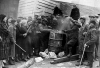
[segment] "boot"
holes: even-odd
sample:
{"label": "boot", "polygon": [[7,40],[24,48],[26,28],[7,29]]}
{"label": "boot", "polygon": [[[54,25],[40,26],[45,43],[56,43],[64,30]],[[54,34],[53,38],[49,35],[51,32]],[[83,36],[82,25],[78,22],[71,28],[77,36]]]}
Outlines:
{"label": "boot", "polygon": [[29,54],[29,57],[32,58],[33,57],[33,53]]}
{"label": "boot", "polygon": [[[78,66],[81,65],[79,64],[81,63],[78,63],[74,65]],[[80,64],[83,65],[83,62]]]}
{"label": "boot", "polygon": [[23,58],[24,54],[22,52],[20,55],[19,53],[18,59],[21,61],[23,61]]}
{"label": "boot", "polygon": [[15,59],[16,62],[19,62],[19,60],[17,56]]}
{"label": "boot", "polygon": [[30,59],[30,56],[28,54],[27,59]]}
{"label": "boot", "polygon": [[69,48],[69,52],[68,56],[71,57],[72,56],[72,52],[70,51],[72,51],[72,47]]}
{"label": "boot", "polygon": [[15,62],[12,57],[9,57],[9,61],[8,61],[10,65],[14,65],[15,63]]}
{"label": "boot", "polygon": [[34,56],[40,57],[39,56],[39,50],[35,50],[34,52]]}
{"label": "boot", "polygon": [[3,61],[4,66],[7,65],[9,65],[8,60],[9,59],[7,59]]}
{"label": "boot", "polygon": [[28,60],[26,55],[24,54],[23,54],[22,58],[23,59],[21,60],[26,62]]}
{"label": "boot", "polygon": [[18,59],[18,55],[16,55],[15,60],[16,62],[20,61]]}
{"label": "boot", "polygon": [[10,68],[5,66],[4,66],[1,68]]}

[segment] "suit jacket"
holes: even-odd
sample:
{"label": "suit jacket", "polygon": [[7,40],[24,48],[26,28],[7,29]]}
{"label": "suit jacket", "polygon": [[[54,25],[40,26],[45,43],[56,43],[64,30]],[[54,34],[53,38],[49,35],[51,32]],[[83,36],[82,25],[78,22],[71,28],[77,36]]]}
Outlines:
{"label": "suit jacket", "polygon": [[98,38],[97,33],[98,33],[96,29],[94,28],[93,28],[89,30],[88,31],[85,37],[84,42],[84,44],[85,42],[87,46],[88,45],[90,47],[86,47],[86,52],[94,52],[96,46],[97,36]]}
{"label": "suit jacket", "polygon": [[[10,25],[8,28],[8,29],[13,37],[16,42],[16,27],[14,25]],[[15,45],[14,44],[10,44],[11,46],[10,47],[10,51],[9,56],[11,57],[15,57]]]}
{"label": "suit jacket", "polygon": [[78,25],[74,25],[72,28],[64,32],[67,33],[68,37],[69,35],[70,40],[73,39],[78,39],[78,33],[79,29]]}
{"label": "suit jacket", "polygon": [[10,25],[8,28],[9,32],[10,31],[16,41],[16,27],[14,25]]}

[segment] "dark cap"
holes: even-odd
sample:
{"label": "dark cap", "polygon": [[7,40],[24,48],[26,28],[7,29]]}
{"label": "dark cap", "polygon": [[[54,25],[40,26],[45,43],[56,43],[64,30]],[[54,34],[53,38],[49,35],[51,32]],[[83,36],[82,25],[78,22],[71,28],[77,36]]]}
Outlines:
{"label": "dark cap", "polygon": [[11,20],[11,23],[15,23],[17,21],[15,20]]}
{"label": "dark cap", "polygon": [[95,18],[98,18],[98,16],[95,16]]}
{"label": "dark cap", "polygon": [[93,24],[96,25],[96,21],[95,20],[92,20],[89,22]]}
{"label": "dark cap", "polygon": [[89,16],[89,18],[94,18],[94,16]]}
{"label": "dark cap", "polygon": [[99,13],[98,15],[100,15]]}
{"label": "dark cap", "polygon": [[85,19],[85,17],[80,17],[80,19]]}
{"label": "dark cap", "polygon": [[89,16],[89,18],[92,18],[92,16]]}

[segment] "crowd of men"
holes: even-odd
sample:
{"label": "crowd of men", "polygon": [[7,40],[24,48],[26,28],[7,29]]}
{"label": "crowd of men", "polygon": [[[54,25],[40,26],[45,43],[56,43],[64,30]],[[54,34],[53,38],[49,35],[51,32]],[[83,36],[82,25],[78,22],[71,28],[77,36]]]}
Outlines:
{"label": "crowd of men", "polygon": [[[47,48],[49,53],[49,52],[54,55],[58,55],[57,57],[61,56],[60,52],[64,51],[64,55],[62,56],[69,56],[69,57],[73,55],[74,54],[78,53],[79,55],[79,62],[82,56],[85,47],[85,53],[83,61],[88,60],[89,63],[88,64],[90,68],[92,68],[93,62],[95,60],[99,59],[100,54],[99,56],[100,51],[99,44],[100,20],[100,14],[99,14],[96,16],[89,16],[89,20],[88,25],[86,21],[87,19],[84,17],[80,17],[79,9],[75,6],[74,5],[74,9],[71,15],[72,16],[67,16],[63,14],[56,11],[54,15],[48,16],[40,16],[36,15],[35,14],[34,19],[30,16],[29,15],[28,19],[23,17],[18,17],[17,20],[15,20],[11,17],[8,17],[3,14],[0,15],[0,60],[6,65],[10,64],[11,65],[15,63],[13,62],[26,61],[30,58],[34,56],[33,55],[37,56],[41,56],[42,53],[42,57],[45,57],[47,58],[48,54],[47,52],[46,54],[45,51]],[[51,31],[54,30],[60,30],[64,33],[66,37],[65,42],[61,48],[63,49],[57,52],[59,53],[55,53],[53,50],[55,50],[55,48],[51,48],[52,50],[49,49],[50,47],[48,44],[49,40],[50,32]],[[62,24],[60,23],[64,23],[63,28],[57,27]],[[45,54],[45,56],[43,55]],[[51,53],[52,52],[54,53]]]}

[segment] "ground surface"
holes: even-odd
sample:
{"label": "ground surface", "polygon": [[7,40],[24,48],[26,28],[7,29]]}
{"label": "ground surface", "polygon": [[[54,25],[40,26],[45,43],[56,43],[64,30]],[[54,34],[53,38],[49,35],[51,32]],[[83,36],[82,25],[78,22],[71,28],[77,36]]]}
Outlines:
{"label": "ground surface", "polygon": [[[52,59],[44,59],[43,61],[39,62],[35,62],[34,58],[29,59],[27,62],[19,62],[14,65],[8,66],[8,68],[80,68],[78,65],[78,67],[74,65],[78,62],[74,61],[67,62],[56,64],[50,64],[50,61],[54,60]],[[98,65],[98,61],[95,61],[94,63],[94,67],[92,68],[98,68],[96,66]],[[87,68],[89,67],[83,66],[80,67],[83,68]],[[1,65],[0,64],[0,66],[1,66]]]}

